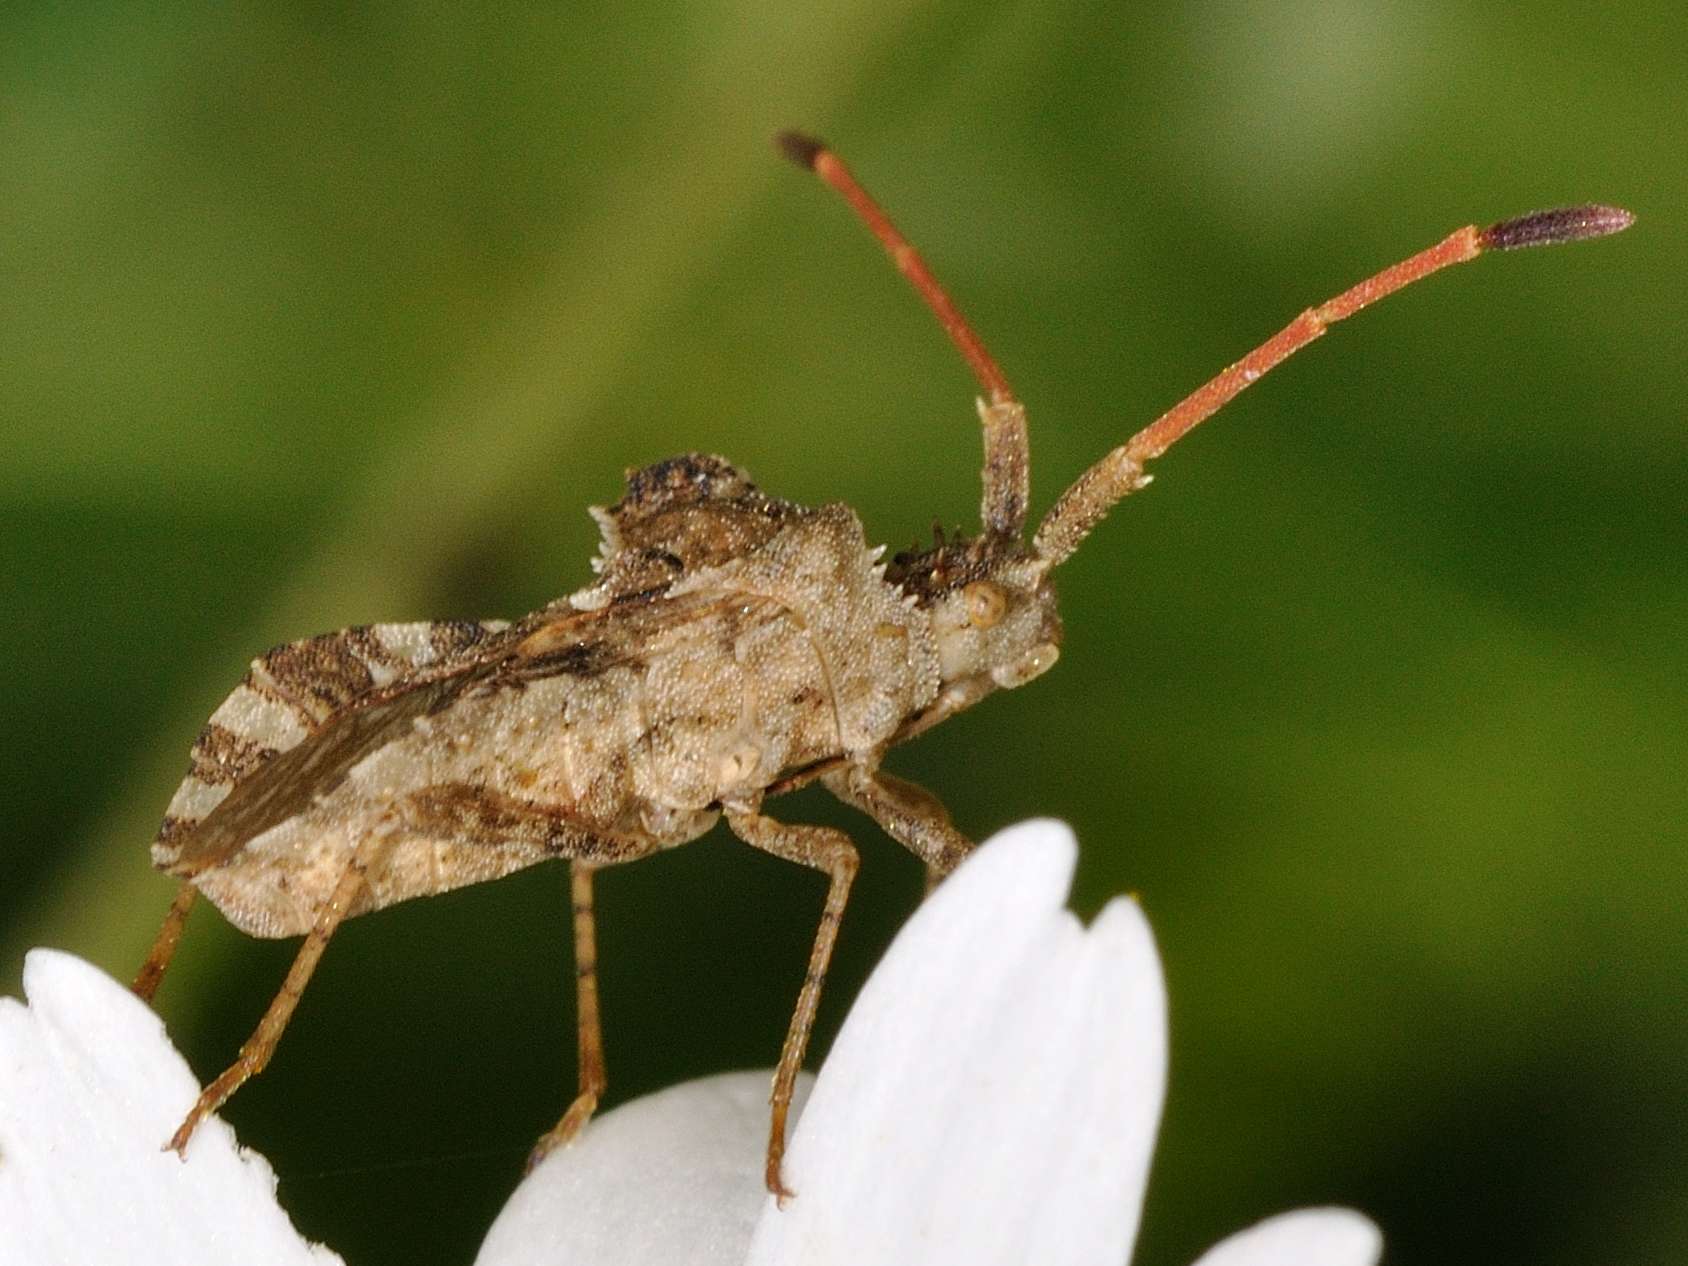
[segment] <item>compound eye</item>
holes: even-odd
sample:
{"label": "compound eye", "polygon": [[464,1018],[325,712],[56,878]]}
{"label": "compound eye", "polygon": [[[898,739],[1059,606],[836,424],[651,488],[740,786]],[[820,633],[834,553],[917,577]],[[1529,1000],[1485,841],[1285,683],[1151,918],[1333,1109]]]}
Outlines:
{"label": "compound eye", "polygon": [[963,587],[962,594],[965,601],[970,626],[980,629],[988,629],[999,623],[1006,613],[1007,599],[1001,587],[989,581],[974,581]]}

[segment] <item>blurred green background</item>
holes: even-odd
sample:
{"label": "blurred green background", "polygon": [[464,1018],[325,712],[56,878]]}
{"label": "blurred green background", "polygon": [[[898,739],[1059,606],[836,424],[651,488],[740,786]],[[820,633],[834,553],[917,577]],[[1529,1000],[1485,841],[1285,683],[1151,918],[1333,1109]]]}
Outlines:
{"label": "blurred green background", "polygon": [[[1630,205],[1641,222],[1620,240],[1481,261],[1391,300],[1298,358],[1175,451],[1061,574],[1069,638],[1059,670],[894,754],[891,767],[938,790],[976,836],[1035,813],[1067,818],[1083,841],[1077,907],[1138,890],[1159,933],[1172,992],[1173,1083],[1138,1261],[1171,1266],[1245,1222],[1295,1203],[1349,1201],[1384,1225],[1392,1262],[1564,1264],[1680,1260],[1688,1249],[1688,776],[1688,449],[1683,414],[1686,27],[1678,4],[1214,3],[1174,5],[841,3],[816,12],[755,0],[719,5],[446,5],[12,6],[0,23],[0,556],[5,714],[0,974],[12,990],[27,945],[58,944],[128,978],[172,894],[146,850],[197,727],[261,649],[352,622],[519,614],[581,583],[596,539],[584,507],[617,498],[623,468],[693,448],[730,455],[779,496],[855,504],[873,536],[899,546],[976,514],[978,443],[968,374],[866,236],[819,186],[774,157],[770,134],[797,124],[829,137],[929,254],[1029,402],[1038,510],[1092,459],[1306,306],[1462,224],[1590,198]],[[464,1260],[574,1085],[565,874],[550,867],[354,922],[339,934],[270,1070],[233,1100],[228,1117],[275,1165],[297,1224],[361,1264]],[[612,1103],[692,1075],[773,1061],[800,975],[824,883],[716,835],[599,882]],[[202,1078],[226,1064],[277,986],[295,946],[247,940],[201,909],[159,1004]],[[781,812],[849,827],[865,853],[815,1051],[920,893],[918,866],[867,822],[806,791]]]}

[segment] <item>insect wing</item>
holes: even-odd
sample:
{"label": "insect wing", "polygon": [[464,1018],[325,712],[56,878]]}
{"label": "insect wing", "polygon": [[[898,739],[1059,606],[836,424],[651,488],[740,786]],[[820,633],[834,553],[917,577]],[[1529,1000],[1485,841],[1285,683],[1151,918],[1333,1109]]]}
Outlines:
{"label": "insect wing", "polygon": [[451,699],[490,672],[502,645],[503,621],[429,622],[359,626],[279,646],[256,659],[242,681],[213,714],[193,745],[190,769],[171,801],[152,850],[156,866],[188,877],[224,860],[251,838],[302,809],[360,759],[407,729],[413,720],[448,705]]}

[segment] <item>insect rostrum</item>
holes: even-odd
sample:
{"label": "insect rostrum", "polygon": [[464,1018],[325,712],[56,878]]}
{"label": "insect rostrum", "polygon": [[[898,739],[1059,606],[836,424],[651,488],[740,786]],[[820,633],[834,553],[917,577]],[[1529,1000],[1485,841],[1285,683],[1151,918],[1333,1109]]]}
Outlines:
{"label": "insect rostrum", "polygon": [[1332,323],[1438,269],[1491,250],[1578,240],[1627,228],[1628,213],[1599,206],[1540,213],[1481,229],[1466,228],[1309,311],[1090,468],[1061,495],[1027,542],[1028,458],[1025,413],[998,367],[914,250],[825,145],[789,134],[780,147],[845,196],[934,312],[980,381],[984,454],[980,533],[883,559],[848,506],[805,507],[765,494],[724,458],[691,453],[632,472],[622,500],[594,513],[603,535],[595,582],[515,622],[371,624],[284,645],[262,655],[201,731],[152,851],[155,864],[184,883],[134,988],[150,998],[167,966],[196,891],[250,935],[306,937],[287,979],[236,1062],[207,1087],[168,1145],[182,1152],[197,1124],[266,1063],[331,934],[344,918],[495,877],[553,857],[570,860],[578,987],[580,1082],[576,1100],[534,1151],[536,1157],[571,1138],[592,1115],[606,1082],[599,1027],[592,893],[594,871],[698,838],[721,817],[746,844],[827,873],[829,890],[774,1082],[765,1181],[780,1196],[785,1117],[858,858],[847,836],[831,828],[785,823],[763,812],[768,797],[816,779],[918,855],[935,878],[953,869],[971,848],[933,795],[880,771],[883,753],[994,692],[1034,680],[1055,662],[1062,633],[1050,576],[1120,498],[1148,484],[1145,463]]}

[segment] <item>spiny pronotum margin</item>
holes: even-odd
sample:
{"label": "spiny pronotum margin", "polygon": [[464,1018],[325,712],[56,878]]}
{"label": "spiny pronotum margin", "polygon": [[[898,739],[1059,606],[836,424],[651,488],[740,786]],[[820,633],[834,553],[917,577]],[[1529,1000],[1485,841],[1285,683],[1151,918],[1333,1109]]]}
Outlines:
{"label": "spiny pronotum margin", "polygon": [[[1034,534],[1034,553],[1053,566],[1065,561],[1114,504],[1149,481],[1142,467],[1270,370],[1325,333],[1329,326],[1447,266],[1471,260],[1485,252],[1567,243],[1614,234],[1630,226],[1634,216],[1620,208],[1594,204],[1529,213],[1482,228],[1464,226],[1435,245],[1385,269],[1296,318],[1281,331],[1223,371],[1088,469],[1057,499]],[[934,313],[973,371],[993,407],[986,409],[986,465],[1025,466],[1025,432],[992,434],[990,416],[998,407],[1018,405],[1005,376],[918,254],[825,143],[792,131],[777,137],[779,149],[797,164],[810,168],[848,201]],[[1018,534],[1024,522],[992,521],[990,492],[986,492],[986,527]],[[1014,445],[1019,451],[1004,463],[993,462],[993,444]]]}

